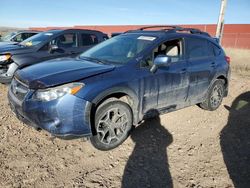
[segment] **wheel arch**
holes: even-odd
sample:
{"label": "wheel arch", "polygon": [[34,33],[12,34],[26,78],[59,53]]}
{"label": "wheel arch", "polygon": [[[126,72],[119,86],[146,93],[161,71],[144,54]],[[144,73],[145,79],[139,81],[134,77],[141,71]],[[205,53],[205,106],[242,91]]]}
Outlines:
{"label": "wheel arch", "polygon": [[215,80],[219,79],[224,80],[225,83],[224,83],[227,88],[228,84],[228,80],[226,76],[224,75],[218,75]]}
{"label": "wheel arch", "polygon": [[108,99],[112,98],[116,98],[128,104],[132,110],[133,124],[137,124],[138,123],[139,115],[139,100],[136,94],[130,89],[126,88],[122,88],[118,87],[119,88],[113,88],[105,91],[101,93],[97,96],[90,102],[92,102],[90,124],[91,122],[92,133],[94,133],[94,118],[96,110],[102,103]]}

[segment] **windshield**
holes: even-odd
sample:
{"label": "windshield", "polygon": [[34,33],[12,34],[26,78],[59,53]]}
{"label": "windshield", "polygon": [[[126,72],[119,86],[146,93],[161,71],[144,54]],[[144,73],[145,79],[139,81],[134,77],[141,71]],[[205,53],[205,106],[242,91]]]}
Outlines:
{"label": "windshield", "polygon": [[156,38],[157,37],[145,36],[141,36],[133,34],[128,34],[124,35],[120,35],[113,38],[107,40],[92,48],[85,52],[80,55],[80,58],[89,58],[96,59],[102,62],[107,62],[114,63],[125,64],[135,57],[141,52],[149,46]]}
{"label": "windshield", "polygon": [[6,34],[1,37],[1,41],[11,41],[12,37],[16,35],[18,33],[14,32],[10,32],[12,33],[8,33]]}
{"label": "windshield", "polygon": [[50,38],[56,33],[54,32],[43,32],[41,33],[40,33],[29,38],[20,43],[21,45],[28,46],[34,46],[40,44],[40,43],[45,41]]}

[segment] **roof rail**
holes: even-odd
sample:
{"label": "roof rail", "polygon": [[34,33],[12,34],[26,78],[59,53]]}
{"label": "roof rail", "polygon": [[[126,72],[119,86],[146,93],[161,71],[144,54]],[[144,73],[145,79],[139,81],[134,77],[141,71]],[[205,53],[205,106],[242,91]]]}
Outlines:
{"label": "roof rail", "polygon": [[[198,34],[205,35],[211,37],[209,34],[210,33],[205,32],[195,28],[184,28],[179,26],[171,25],[154,25],[156,26],[151,26],[143,27],[136,30],[142,31],[147,29],[156,28],[164,28],[159,30],[159,31],[164,32],[170,33],[185,32],[189,32],[191,34]],[[126,31],[125,33],[132,32],[135,30],[128,30],[130,31]]]}
{"label": "roof rail", "polygon": [[193,28],[182,28],[174,30],[177,32],[180,31],[186,31],[191,33],[192,34],[200,34],[208,36],[211,36],[206,32],[204,32],[199,29]]}
{"label": "roof rail", "polygon": [[[168,25],[156,25],[154,26],[149,26],[140,28],[137,30],[144,30],[154,28],[167,28],[162,30],[178,29],[182,29],[181,28],[180,26]],[[168,28],[170,29],[167,29]]]}

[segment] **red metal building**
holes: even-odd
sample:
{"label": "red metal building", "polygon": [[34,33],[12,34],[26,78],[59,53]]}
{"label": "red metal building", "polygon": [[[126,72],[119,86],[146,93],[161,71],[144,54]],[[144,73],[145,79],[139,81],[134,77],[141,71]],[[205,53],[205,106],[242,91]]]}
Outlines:
{"label": "red metal building", "polygon": [[[237,48],[250,49],[250,24],[225,24],[223,37],[222,44],[224,47]],[[71,28],[88,29],[92,29],[99,30],[105,33],[110,34],[116,32],[125,32],[125,31],[137,29],[146,25],[100,25],[92,26],[76,25],[78,26],[68,27],[49,27],[33,28],[29,28],[31,29],[44,31],[47,30],[59,28],[59,29],[64,28]],[[216,25],[214,24],[209,24],[207,25],[202,24],[198,25],[182,25],[180,26],[192,28],[197,28],[203,31],[205,31],[209,33],[213,36],[215,35],[216,29]]]}

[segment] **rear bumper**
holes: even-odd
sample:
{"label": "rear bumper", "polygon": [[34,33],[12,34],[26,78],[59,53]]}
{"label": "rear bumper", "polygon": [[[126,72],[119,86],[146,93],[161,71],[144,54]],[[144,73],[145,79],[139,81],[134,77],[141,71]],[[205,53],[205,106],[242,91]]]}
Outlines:
{"label": "rear bumper", "polygon": [[11,108],[18,118],[20,120],[24,123],[37,129],[42,129],[47,131],[54,136],[65,139],[71,139],[83,137],[87,137],[92,135],[90,123],[90,112],[92,104],[89,102],[75,96],[71,95],[67,95],[57,100],[46,102],[35,101],[31,99],[27,99],[32,95],[28,93],[23,101],[19,101],[9,89],[8,95],[9,103]]}

